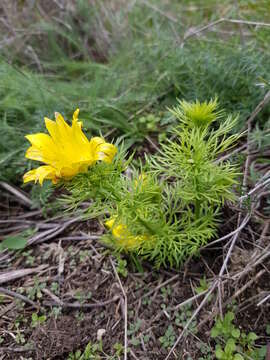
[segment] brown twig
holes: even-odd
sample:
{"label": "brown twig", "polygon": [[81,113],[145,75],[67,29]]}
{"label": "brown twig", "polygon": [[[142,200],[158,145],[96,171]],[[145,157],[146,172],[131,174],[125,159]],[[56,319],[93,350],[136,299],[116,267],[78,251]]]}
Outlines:
{"label": "brown twig", "polygon": [[48,265],[42,265],[36,268],[23,269],[11,271],[4,273],[0,274],[0,284],[6,283],[31,274],[40,272],[41,271],[48,267]]}
{"label": "brown twig", "polygon": [[39,307],[31,300],[25,296],[10,290],[0,287],[0,293],[2,293],[11,297],[16,298],[23,301],[24,302],[38,309]]}
{"label": "brown twig", "polygon": [[0,186],[15,196],[16,196],[17,200],[17,201],[26,206],[29,208],[31,208],[33,207],[33,203],[32,202],[27,196],[27,195],[20,190],[17,189],[13,186],[2,181],[0,182]]}
{"label": "brown twig", "polygon": [[177,274],[167,280],[160,284],[156,287],[145,294],[144,295],[143,294],[141,298],[136,301],[138,301],[144,298],[149,296],[153,293],[154,293],[158,290],[172,282],[178,278],[179,278],[179,274]]}
{"label": "brown twig", "polygon": [[221,18],[217,20],[199,28],[194,31],[187,33],[186,36],[185,36],[181,46],[183,47],[185,42],[187,39],[205,31],[221,23],[226,22],[231,23],[248,25],[255,26],[259,26],[270,27],[270,24],[268,23],[244,20],[234,19]]}
{"label": "brown twig", "polygon": [[238,230],[233,237],[228,251],[225,258],[222,266],[218,275],[218,278],[214,281],[212,285],[206,293],[202,301],[190,318],[188,322],[186,324],[181,333],[178,337],[173,346],[164,360],[168,360],[172,354],[178,344],[186,332],[188,328],[193,320],[195,318],[206,303],[209,297],[214,291],[218,286],[225,271],[232,252],[241,230]]}
{"label": "brown twig", "polygon": [[112,303],[117,301],[121,297],[117,296],[114,296],[113,298],[106,301],[94,303],[82,303],[76,302],[72,303],[68,302],[64,302],[59,299],[59,301],[44,301],[43,304],[45,306],[60,306],[64,308],[81,308],[90,309],[95,308],[104,307]]}
{"label": "brown twig", "polygon": [[127,298],[126,293],[123,287],[119,276],[116,270],[115,266],[111,257],[110,256],[110,260],[114,273],[119,284],[124,298],[124,360],[127,360],[127,350],[128,346],[127,335]]}

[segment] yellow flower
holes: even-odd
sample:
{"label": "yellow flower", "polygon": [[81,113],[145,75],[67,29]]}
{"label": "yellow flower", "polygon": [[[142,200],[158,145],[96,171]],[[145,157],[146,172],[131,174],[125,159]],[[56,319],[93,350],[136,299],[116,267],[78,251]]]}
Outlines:
{"label": "yellow flower", "polygon": [[141,183],[143,185],[147,180],[147,175],[144,173],[143,173],[139,175],[138,180],[136,180],[134,181],[135,187],[136,189],[139,184],[140,187]]}
{"label": "yellow flower", "polygon": [[44,179],[50,179],[53,183],[57,183],[61,179],[69,179],[81,172],[87,171],[88,167],[93,165],[99,160],[109,163],[111,163],[117,151],[116,147],[112,144],[106,143],[104,139],[100,137],[94,137],[89,141],[82,130],[82,122],[78,121],[79,108],[73,114],[72,127],[67,124],[61,114],[55,113],[55,122],[45,117],[45,123],[49,134],[41,133],[25,136],[31,144],[26,153],[26,158],[42,162],[46,164],[28,172],[23,177],[24,183],[31,181],[39,182],[42,186]]}
{"label": "yellow flower", "polygon": [[131,234],[127,228],[127,226],[123,224],[116,224],[115,226],[115,218],[113,217],[105,222],[105,224],[108,228],[112,230],[112,233],[114,237],[117,241],[117,246],[123,249],[128,250],[133,250],[137,248],[141,243],[146,241],[149,238],[145,235],[139,235],[135,236]]}

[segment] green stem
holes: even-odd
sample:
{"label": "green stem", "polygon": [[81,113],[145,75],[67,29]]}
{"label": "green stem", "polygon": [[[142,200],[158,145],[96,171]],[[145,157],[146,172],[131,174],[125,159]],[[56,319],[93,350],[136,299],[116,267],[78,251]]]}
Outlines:
{"label": "green stem", "polygon": [[140,261],[136,255],[132,253],[130,253],[130,256],[135,266],[139,273],[143,273],[144,271],[144,270]]}

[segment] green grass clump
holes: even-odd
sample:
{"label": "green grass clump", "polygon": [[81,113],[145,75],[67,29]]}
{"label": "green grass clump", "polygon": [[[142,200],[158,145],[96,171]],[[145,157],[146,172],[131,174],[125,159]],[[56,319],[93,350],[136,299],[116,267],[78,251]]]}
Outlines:
{"label": "green grass clump", "polygon": [[[51,117],[56,110],[68,117],[72,108],[79,106],[81,110],[81,117],[88,132],[97,134],[101,130],[103,134],[112,129],[116,129],[115,135],[122,135],[127,139],[129,144],[142,140],[149,130],[138,127],[140,115],[135,114],[148,106],[157,113],[165,127],[175,122],[173,116],[169,117],[167,112],[160,115],[160,110],[166,106],[175,104],[175,98],[190,100],[199,99],[209,99],[215,94],[219,95],[221,106],[226,107],[229,111],[240,112],[238,130],[243,127],[248,116],[264,95],[264,89],[256,85],[260,77],[267,78],[270,71],[270,64],[265,55],[258,55],[249,50],[233,49],[226,47],[200,44],[182,49],[169,49],[161,47],[158,57],[154,48],[144,48],[145,54],[138,54],[136,46],[129,55],[124,51],[108,65],[77,63],[77,68],[81,67],[78,76],[74,77],[68,63],[64,67],[59,66],[59,72],[68,70],[68,80],[59,79],[59,76],[46,77],[26,71],[22,73],[3,62],[0,63],[1,80],[0,93],[0,126],[3,136],[0,147],[0,157],[1,177],[5,179],[13,178],[13,172],[22,173],[26,165],[23,155],[25,148],[24,134],[43,130],[43,116]],[[263,121],[269,114],[269,107],[258,117]],[[161,62],[160,58],[168,51],[167,56]]]}
{"label": "green grass clump", "polygon": [[[219,155],[234,146],[240,135],[228,135],[239,120],[230,116],[225,119],[223,111],[217,111],[217,100],[206,103],[201,103],[197,101],[193,103],[182,102],[171,111],[177,118],[178,124],[172,131],[172,139],[160,144],[160,151],[156,155],[147,157],[146,166],[142,168],[141,173],[136,172],[131,179],[121,176],[120,185],[104,206],[110,215],[109,223],[104,222],[111,230],[111,235],[105,237],[105,241],[111,245],[119,251],[132,252],[154,262],[157,267],[163,266],[178,267],[189,257],[198,253],[200,247],[206,244],[216,233],[219,212],[225,200],[235,201],[235,195],[232,188],[237,184],[238,172],[236,167],[228,162],[217,161]],[[220,125],[216,128],[212,125],[219,119]]]}
{"label": "green grass clump", "polygon": [[[161,126],[164,132],[175,123],[175,118],[165,111],[166,106],[174,107],[177,98],[192,101],[196,99],[203,101],[218,95],[221,106],[232,112],[240,112],[238,130],[243,127],[248,116],[263,97],[266,90],[258,83],[269,82],[270,64],[267,43],[268,35],[267,28],[244,27],[248,35],[242,45],[238,25],[228,23],[224,30],[231,30],[233,35],[221,39],[219,33],[205,32],[200,38],[192,37],[181,46],[185,33],[189,29],[217,19],[225,4],[213,0],[205,7],[192,1],[182,3],[177,1],[170,2],[170,6],[158,1],[121,7],[117,0],[105,5],[102,1],[91,5],[87,0],[81,0],[76,6],[62,10],[51,8],[52,14],[46,21],[36,6],[21,19],[19,10],[17,16],[10,16],[10,24],[16,18],[14,29],[27,26],[26,35],[22,34],[3,49],[0,65],[0,128],[3,137],[0,146],[0,171],[2,179],[16,182],[27,166],[23,156],[25,148],[24,134],[43,130],[43,116],[53,117],[55,110],[69,117],[72,109],[79,107],[86,131],[96,134],[114,131],[114,137],[123,136],[129,146],[144,141],[145,136],[159,131]],[[238,11],[249,19],[263,19],[269,5],[265,0],[254,8],[252,1],[241,1],[237,10],[234,1],[226,0],[227,17],[237,17]],[[161,120],[159,126],[152,127],[140,121],[142,117],[147,118],[150,112]],[[268,106],[258,117],[262,124],[269,117],[270,111]],[[2,31],[4,42],[6,33]],[[27,5],[22,3],[18,9]],[[220,31],[226,24],[221,24]],[[177,15],[177,21],[172,20]]]}

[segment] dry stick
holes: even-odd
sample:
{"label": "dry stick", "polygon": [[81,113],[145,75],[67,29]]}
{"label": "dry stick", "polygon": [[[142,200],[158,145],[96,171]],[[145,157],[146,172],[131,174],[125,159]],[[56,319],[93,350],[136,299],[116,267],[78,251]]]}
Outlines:
{"label": "dry stick", "polygon": [[115,275],[120,286],[122,293],[124,297],[125,304],[124,319],[124,360],[127,360],[127,348],[128,344],[127,339],[127,298],[126,293],[122,285],[121,281],[117,272],[114,264],[111,257],[110,256],[110,261]]}
{"label": "dry stick", "polygon": [[165,17],[169,20],[175,23],[178,23],[178,19],[169,14],[164,12],[157,7],[148,2],[144,0],[141,0],[141,3]]}
{"label": "dry stick", "polygon": [[[248,120],[249,123],[251,123],[257,115],[264,107],[270,100],[270,89],[266,94],[263,100],[260,102],[252,113]],[[270,27],[270,24],[269,25]]]}
{"label": "dry stick", "polygon": [[177,310],[182,307],[199,298],[204,295],[208,292],[208,289],[200,293],[195,295],[188,299],[177,305],[170,309],[173,310]]}
{"label": "dry stick", "polygon": [[197,315],[203,307],[207,301],[209,297],[215,289],[217,285],[218,281],[216,280],[211,287],[207,292],[204,298],[196,310],[192,315],[188,322],[186,324],[181,333],[175,342],[173,346],[166,357],[165,360],[168,360],[176,347],[180,341],[187,330],[189,326],[193,320]]}
{"label": "dry stick", "polygon": [[[270,249],[270,245],[265,249],[264,249],[262,253],[258,256],[254,260],[251,264],[249,263],[243,271],[237,273],[231,277],[231,280],[238,280],[245,275],[251,271],[258,265],[264,261],[269,255],[270,257],[270,252],[266,250]],[[247,287],[246,285],[250,286],[249,285],[256,280],[266,272],[266,270],[262,269],[258,274],[245,285],[228,301],[223,305],[226,306],[230,301],[232,299],[239,296],[245,289]],[[198,328],[200,328],[217,314],[217,312],[211,314],[211,316],[201,322],[198,326]],[[255,295],[258,296],[259,294]]]}
{"label": "dry stick", "polygon": [[102,235],[79,235],[77,236],[69,236],[61,238],[59,238],[59,240],[64,241],[73,241],[90,240],[99,240],[101,236]]}
{"label": "dry stick", "polygon": [[[243,293],[252,283],[260,278],[266,271],[265,269],[262,269],[256,276],[249,281],[240,289],[229,299],[222,305],[222,308],[224,308],[229,304],[231,304],[231,301]],[[199,329],[206,323],[214,318],[218,313],[217,309],[216,311],[212,311],[212,313],[205,319],[198,324],[198,329]]]}
{"label": "dry stick", "polygon": [[23,347],[18,347],[14,348],[10,347],[0,347],[0,353],[2,353],[6,355],[7,352],[18,353],[24,352],[28,352],[34,350],[34,348],[27,347],[21,346]]}
{"label": "dry stick", "polygon": [[257,192],[260,189],[264,187],[269,184],[270,184],[270,178],[261,183],[257,183],[254,188],[250,190],[247,194],[240,197],[239,200],[241,201],[249,197],[253,194]]}
{"label": "dry stick", "polygon": [[21,191],[18,190],[14,187],[4,182],[0,182],[0,186],[11,193],[17,197],[18,201],[19,202],[24,205],[28,207],[29,208],[31,208],[33,205],[32,201]]}
{"label": "dry stick", "polygon": [[36,273],[41,271],[48,267],[48,265],[42,265],[36,268],[32,268],[16,270],[5,273],[0,274],[0,284],[2,284],[10,281],[15,280],[22,277],[29,275],[33,273]]}
{"label": "dry stick", "polygon": [[56,227],[50,228],[50,229],[39,233],[30,238],[27,243],[28,246],[33,244],[33,243],[37,242],[41,239],[45,238],[56,231],[59,227],[59,225],[54,226]]}
{"label": "dry stick", "polygon": [[11,297],[16,298],[23,301],[28,304],[38,309],[38,306],[31,300],[25,296],[10,290],[0,287],[0,293],[2,293]]}
{"label": "dry stick", "polygon": [[263,250],[261,254],[254,259],[253,262],[248,264],[245,268],[245,269],[239,272],[231,277],[232,280],[238,279],[240,278],[254,269],[257,265],[261,264],[264,260],[270,256],[270,251],[268,251],[270,247],[270,245],[268,245],[266,249]]}
{"label": "dry stick", "polygon": [[226,305],[232,301],[232,300],[236,298],[248,288],[251,284],[259,279],[266,271],[267,270],[263,269],[257,273],[255,277],[251,278],[248,282],[237,291],[234,294],[226,303],[225,305]]}
{"label": "dry stick", "polygon": [[269,294],[256,305],[259,306],[260,306],[269,299],[270,299],[270,294]]}
{"label": "dry stick", "polygon": [[135,360],[139,360],[132,350],[130,348],[130,353]]}
{"label": "dry stick", "polygon": [[[228,159],[232,156],[238,153],[247,148],[247,144],[243,144],[243,145],[235,149],[221,157],[216,160],[215,163],[219,163]],[[249,143],[252,144],[256,143],[256,139],[252,139],[254,140],[250,140]],[[270,130],[266,130],[265,133],[266,137],[268,134],[269,136]]]}
{"label": "dry stick", "polygon": [[176,347],[184,335],[189,326],[193,320],[197,315],[203,307],[207,301],[208,298],[216,288],[218,286],[219,282],[225,271],[233,249],[237,239],[241,231],[242,230],[238,230],[238,231],[234,236],[231,242],[231,244],[224,261],[219,273],[218,278],[213,283],[211,287],[207,292],[204,298],[200,304],[187,323],[183,329],[181,333],[175,342],[173,346],[164,360],[168,360]]}
{"label": "dry stick", "polygon": [[263,26],[270,27],[270,25],[269,23],[250,21],[234,19],[231,19],[221,18],[204,26],[192,32],[187,34],[184,38],[182,45],[182,47],[184,46],[184,42],[189,38],[198,34],[220,23],[225,22],[241,24],[256,26]]}
{"label": "dry stick", "polygon": [[[228,159],[235,154],[240,152],[245,149],[246,149],[247,145],[245,144],[237,148],[232,151],[221,157],[214,161],[216,162],[213,163],[219,163],[224,161]],[[255,142],[254,139],[253,142]]]}
{"label": "dry stick", "polygon": [[76,217],[78,218],[69,219],[71,220],[67,221],[62,225],[58,225],[54,227],[53,228],[38,234],[29,239],[27,245],[31,245],[34,243],[39,243],[44,242],[54,237],[62,232],[69,226],[75,222],[82,220],[84,220],[80,217]]}
{"label": "dry stick", "polygon": [[61,226],[53,233],[49,235],[44,238],[37,241],[37,243],[40,243],[48,240],[55,237],[57,235],[63,232],[66,228],[72,224],[81,220],[84,220],[81,218],[75,218],[68,221]]}
{"label": "dry stick", "polygon": [[45,288],[44,289],[40,290],[44,293],[49,296],[52,300],[60,305],[63,303],[59,298],[59,297],[52,293],[49,289]]}
{"label": "dry stick", "polygon": [[165,286],[176,279],[179,278],[179,274],[177,274],[175,275],[169,279],[162,283],[158,285],[158,286],[151,290],[147,293],[142,296],[139,300],[136,301],[138,301],[144,298],[149,296],[153,293],[154,293],[161,288]]}
{"label": "dry stick", "polygon": [[95,308],[104,307],[120,299],[120,296],[114,296],[113,298],[106,301],[94,303],[85,303],[87,304],[76,302],[72,303],[68,302],[64,302],[59,299],[59,301],[44,301],[43,304],[45,306],[60,306],[64,308],[83,308],[88,309]]}
{"label": "dry stick", "polygon": [[225,240],[236,234],[238,232],[242,230],[246,225],[249,221],[251,217],[250,213],[249,215],[248,213],[245,218],[243,220],[241,224],[235,230],[228,234],[216,240],[211,242],[200,248],[201,250],[213,245],[220,242]]}

